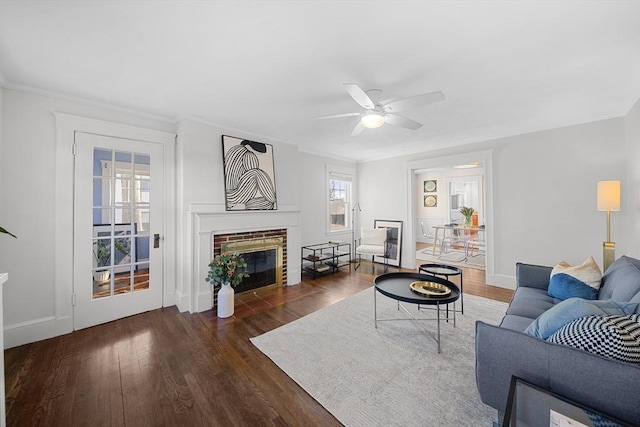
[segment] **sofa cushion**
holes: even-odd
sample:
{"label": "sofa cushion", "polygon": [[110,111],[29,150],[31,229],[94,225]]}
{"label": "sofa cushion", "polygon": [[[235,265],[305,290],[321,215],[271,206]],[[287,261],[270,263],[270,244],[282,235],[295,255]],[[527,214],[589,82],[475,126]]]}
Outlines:
{"label": "sofa cushion", "polygon": [[543,339],[546,339],[565,325],[579,318],[592,315],[629,315],[634,313],[638,306],[638,303],[623,303],[612,300],[587,300],[579,298],[571,298],[562,301],[542,314],[531,323],[524,331],[526,334]]}
{"label": "sofa cushion", "polygon": [[600,287],[602,274],[598,265],[592,257],[588,257],[583,264],[576,266],[572,266],[563,261],[556,265],[552,270],[549,284],[548,293],[551,296],[563,300],[573,297],[578,297],[588,299],[596,299]]}
{"label": "sofa cushion", "polygon": [[549,342],[566,345],[577,348],[609,358],[621,361],[640,365],[640,314],[622,316],[588,316],[577,319],[565,325],[548,338]]}
{"label": "sofa cushion", "polygon": [[615,260],[607,270],[602,278],[602,285],[598,295],[598,299],[613,299],[617,301],[640,301],[638,294],[640,294],[640,260],[627,257],[628,256],[622,256]]}
{"label": "sofa cushion", "polygon": [[519,332],[523,332],[531,323],[533,319],[516,315],[512,315],[507,314],[503,318],[500,324],[500,327],[511,330]]}
{"label": "sofa cushion", "polygon": [[555,303],[554,298],[550,297],[545,288],[545,290],[537,288],[519,287],[516,291],[510,304],[507,309],[506,314],[516,315],[532,319],[536,318],[549,309],[553,307]]}

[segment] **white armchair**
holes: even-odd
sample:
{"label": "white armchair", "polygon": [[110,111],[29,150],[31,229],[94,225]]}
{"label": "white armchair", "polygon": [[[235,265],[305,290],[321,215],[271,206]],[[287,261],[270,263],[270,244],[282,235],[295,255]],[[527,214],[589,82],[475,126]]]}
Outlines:
{"label": "white armchair", "polygon": [[358,257],[358,262],[355,267],[356,270],[360,265],[362,255],[368,256],[372,256],[372,262],[375,256],[383,256],[384,264],[384,271],[386,271],[388,267],[388,260],[386,256],[387,252],[387,228],[378,228],[372,229],[362,228],[361,233],[360,242],[355,251],[355,253]]}

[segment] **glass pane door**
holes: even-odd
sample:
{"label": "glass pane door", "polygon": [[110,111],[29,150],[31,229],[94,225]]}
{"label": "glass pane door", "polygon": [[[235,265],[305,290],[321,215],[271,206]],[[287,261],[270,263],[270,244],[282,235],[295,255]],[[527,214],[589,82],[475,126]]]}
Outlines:
{"label": "glass pane door", "polygon": [[93,223],[93,265],[92,298],[103,298],[125,293],[142,291],[149,289],[150,209],[150,156],[143,154],[95,147],[93,151],[93,210],[91,214]]}

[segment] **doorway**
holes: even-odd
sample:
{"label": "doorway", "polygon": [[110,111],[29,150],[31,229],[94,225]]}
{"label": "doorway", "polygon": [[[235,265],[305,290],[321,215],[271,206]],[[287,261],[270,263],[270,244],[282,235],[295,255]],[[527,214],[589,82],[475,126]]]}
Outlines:
{"label": "doorway", "polygon": [[73,309],[74,329],[80,329],[161,307],[163,302],[162,249],[160,242],[163,234],[164,178],[164,153],[162,144],[77,132],[75,136],[74,178],[74,270]]}
{"label": "doorway", "polygon": [[[406,250],[414,253],[413,269],[422,263],[435,262],[447,264],[453,263],[439,258],[441,247],[442,227],[439,231],[438,242],[434,242],[435,238],[435,227],[463,223],[458,205],[471,204],[474,209],[473,223],[483,227],[481,231],[470,233],[471,237],[482,237],[483,257],[477,257],[477,246],[469,247],[473,252],[464,252],[465,240],[453,244],[461,253],[449,255],[460,260],[469,259],[473,261],[482,261],[487,283],[491,283],[494,279],[493,255],[492,176],[492,152],[487,150],[435,158],[431,158],[413,161],[407,164],[408,213]],[[419,253],[426,250],[434,257],[428,260],[420,260]],[[453,168],[460,165],[473,165],[473,169]],[[438,245],[433,255],[433,244]],[[473,182],[465,186],[466,181]],[[428,171],[430,176],[423,174]],[[465,235],[467,241],[469,236]]]}

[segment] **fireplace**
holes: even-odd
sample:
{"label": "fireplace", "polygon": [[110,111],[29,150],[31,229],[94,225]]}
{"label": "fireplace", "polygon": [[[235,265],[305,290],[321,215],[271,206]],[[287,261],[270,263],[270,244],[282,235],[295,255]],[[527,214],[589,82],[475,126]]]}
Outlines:
{"label": "fireplace", "polygon": [[300,212],[295,206],[279,203],[277,211],[266,211],[226,212],[224,203],[190,203],[187,213],[185,224],[184,265],[178,265],[177,277],[183,279],[183,285],[176,288],[175,299],[180,311],[201,312],[212,309],[214,300],[211,293],[217,290],[204,280],[208,273],[208,266],[214,256],[220,253],[220,244],[229,242],[277,237],[283,237],[282,286],[295,285],[299,283],[301,278],[300,261],[301,252],[300,229]]}
{"label": "fireplace", "polygon": [[286,251],[286,243],[287,229],[257,231],[216,235],[214,239],[214,255],[229,252],[237,252],[242,254],[248,265],[249,277],[244,279],[235,289],[236,294],[266,286],[282,286],[286,281],[286,266],[287,262]]}

